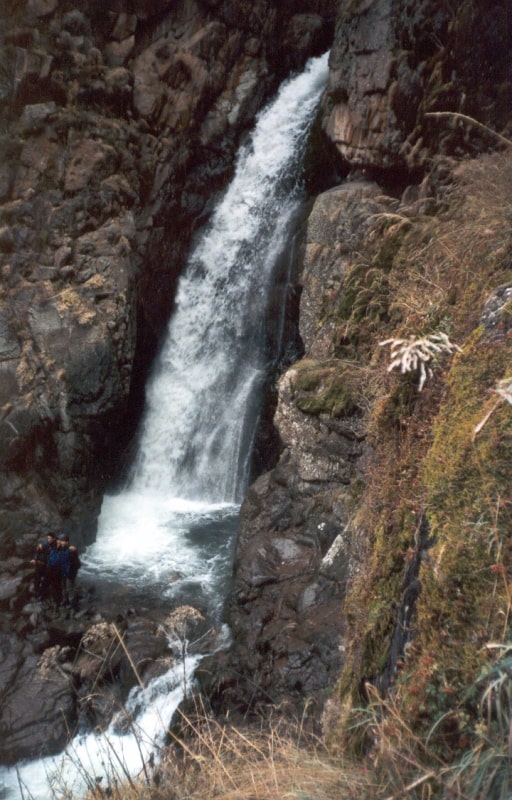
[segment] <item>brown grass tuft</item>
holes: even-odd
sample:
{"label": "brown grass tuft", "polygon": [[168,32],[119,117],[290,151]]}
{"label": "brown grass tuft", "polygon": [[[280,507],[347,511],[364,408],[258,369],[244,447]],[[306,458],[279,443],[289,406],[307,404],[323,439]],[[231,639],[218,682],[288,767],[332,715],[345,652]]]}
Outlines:
{"label": "brown grass tuft", "polygon": [[193,719],[181,714],[180,734],[170,733],[172,743],[167,749],[161,762],[154,770],[151,777],[108,786],[98,786],[88,793],[88,800],[163,800],[340,800],[361,800],[377,796],[365,769],[332,758],[319,740],[307,739],[300,728],[283,730],[283,724],[263,730],[220,723],[201,713]]}

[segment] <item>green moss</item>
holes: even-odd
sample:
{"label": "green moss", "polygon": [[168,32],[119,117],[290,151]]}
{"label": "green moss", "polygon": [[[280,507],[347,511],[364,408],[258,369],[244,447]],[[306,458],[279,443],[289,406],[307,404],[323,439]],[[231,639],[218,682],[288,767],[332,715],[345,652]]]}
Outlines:
{"label": "green moss", "polygon": [[[485,646],[490,641],[501,641],[509,635],[509,593],[512,517],[510,466],[512,459],[512,408],[506,402],[497,407],[482,430],[475,436],[475,428],[496,396],[491,393],[497,381],[510,372],[512,341],[491,341],[480,327],[459,356],[455,358],[447,382],[447,393],[434,427],[434,441],[426,459],[423,475],[431,534],[435,543],[423,563],[421,572],[422,594],[418,608],[416,654],[411,658],[401,691],[406,713],[420,724],[423,717],[427,726],[449,712],[457,718],[471,704],[466,690],[474,682],[487,658]],[[446,747],[446,731],[441,724],[432,740],[432,746]],[[450,687],[450,691],[439,692],[439,685]],[[457,750],[457,742],[454,738],[449,747]],[[425,667],[427,654],[434,661]],[[430,699],[425,709],[425,697]]]}
{"label": "green moss", "polygon": [[294,366],[295,379],[294,384],[294,402],[301,411],[314,415],[324,414],[334,417],[348,416],[357,410],[357,403],[355,398],[354,383],[350,367],[344,362],[333,360],[326,362],[321,362],[310,360],[304,360]]}
{"label": "green moss", "polygon": [[482,330],[478,328],[461,355],[455,359],[448,381],[448,396],[434,428],[434,442],[425,465],[424,480],[429,492],[429,501],[434,510],[432,516],[440,526],[453,525],[454,516],[472,519],[493,504],[493,499],[509,492],[509,476],[502,472],[511,454],[508,441],[512,431],[512,415],[510,407],[499,409],[481,433],[475,437],[474,431],[490,403],[494,404],[496,397],[492,391],[497,382],[510,372],[510,347],[486,341]]}
{"label": "green moss", "polygon": [[[425,743],[444,760],[459,756],[476,732],[481,690],[476,680],[493,656],[486,645],[512,639],[512,492],[509,467],[512,462],[512,406],[505,401],[497,405],[496,382],[512,375],[512,333],[507,333],[510,304],[502,308],[501,321],[492,332],[479,326],[482,306],[496,286],[509,285],[511,242],[509,213],[512,159],[507,155],[461,165],[441,203],[431,203],[436,216],[415,217],[409,226],[393,229],[391,217],[377,222],[345,276],[342,299],[337,308],[337,354],[349,349],[357,363],[371,363],[376,379],[357,402],[372,411],[366,427],[373,450],[366,461],[365,486],[354,509],[352,528],[356,541],[364,540],[366,555],[361,573],[351,584],[343,607],[349,645],[338,693],[344,721],[369,700],[376,705],[373,725],[386,714],[373,692],[363,695],[364,681],[377,682],[386,667],[409,558],[417,559],[418,519],[428,520],[429,546],[421,555],[421,592],[416,603],[413,636],[404,653],[391,703],[416,741]],[[378,342],[391,337],[419,336],[440,329],[463,351],[441,361],[421,393],[417,389],[417,376],[389,373]],[[477,436],[474,428],[491,412]],[[370,314],[379,302],[384,313]],[[361,740],[363,723],[354,735]]]}
{"label": "green moss", "polygon": [[418,233],[412,220],[397,214],[382,214],[376,216],[375,227],[366,246],[366,251],[360,259],[351,266],[345,277],[342,297],[333,315],[340,324],[337,342],[360,346],[370,341],[382,330],[389,329],[389,325],[398,325],[404,315],[395,302],[392,272],[409,266],[411,257],[406,247],[417,240]]}

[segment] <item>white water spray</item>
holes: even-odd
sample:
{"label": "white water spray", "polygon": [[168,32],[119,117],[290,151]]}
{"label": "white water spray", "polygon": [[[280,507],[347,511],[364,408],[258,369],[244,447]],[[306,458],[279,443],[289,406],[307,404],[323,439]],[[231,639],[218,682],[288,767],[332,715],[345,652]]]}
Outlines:
{"label": "white water spray", "polygon": [[[165,343],[151,378],[133,478],[125,492],[104,499],[96,542],[85,555],[83,573],[135,587],[143,594],[182,598],[193,605],[199,597],[211,607],[220,607],[224,595],[237,509],[248,480],[251,448],[257,423],[259,395],[265,377],[264,324],[276,261],[282,251],[285,234],[302,197],[295,176],[315,109],[327,77],[327,56],[310,61],[304,73],[287,81],[271,105],[260,115],[253,135],[238,157],[234,178],[207,227],[196,244],[178,288],[176,307]],[[183,696],[181,666],[142,689],[135,690],[126,707],[132,708],[132,733],[121,735],[113,724],[102,737],[93,733],[72,742],[61,756],[18,765],[17,770],[0,770],[0,799],[50,800],[86,790],[90,776],[101,776],[105,787],[111,779],[107,765],[120,762],[133,775],[139,773],[150,754],[157,752],[165,730]],[[197,657],[187,664],[187,672],[192,675]]]}
{"label": "white water spray", "polygon": [[247,484],[252,441],[257,420],[259,391],[265,378],[264,322],[275,264],[283,245],[284,232],[299,202],[300,192],[294,177],[303,154],[307,132],[326,77],[326,57],[313,61],[304,73],[283,86],[276,100],[261,115],[249,143],[241,150],[232,182],[191,256],[188,267],[179,284],[175,311],[170,324],[168,336],[147,393],[147,408],[132,489],[149,489],[172,496],[220,502],[239,502]]}

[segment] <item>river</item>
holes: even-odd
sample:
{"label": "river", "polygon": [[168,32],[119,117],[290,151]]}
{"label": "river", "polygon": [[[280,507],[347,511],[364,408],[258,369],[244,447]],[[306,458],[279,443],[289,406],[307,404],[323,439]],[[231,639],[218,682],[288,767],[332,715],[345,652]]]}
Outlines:
{"label": "river", "polygon": [[[175,306],[164,343],[148,382],[145,411],[138,437],[137,453],[128,484],[121,492],[104,497],[96,542],[84,554],[81,580],[88,579],[125,593],[128,601],[143,609],[159,603],[171,608],[185,603],[204,610],[220,623],[223,603],[228,589],[239,508],[250,477],[251,458],[268,364],[266,321],[278,263],[288,240],[291,225],[305,196],[298,176],[309,130],[327,77],[327,55],[310,61],[304,72],[287,80],[267,108],[259,115],[253,132],[238,154],[233,180],[221,198],[209,222],[194,243],[185,272],[179,282]],[[165,737],[165,729],[183,696],[183,668],[177,667],[143,691],[135,689],[127,704],[139,734],[118,734],[114,727],[101,736],[90,732],[74,739],[63,754],[0,771],[0,799],[48,800],[82,792],[93,775],[108,785],[111,763],[123,763],[121,773],[137,774]],[[191,679],[199,656],[193,656],[185,666]],[[278,330],[283,321],[273,321]]]}

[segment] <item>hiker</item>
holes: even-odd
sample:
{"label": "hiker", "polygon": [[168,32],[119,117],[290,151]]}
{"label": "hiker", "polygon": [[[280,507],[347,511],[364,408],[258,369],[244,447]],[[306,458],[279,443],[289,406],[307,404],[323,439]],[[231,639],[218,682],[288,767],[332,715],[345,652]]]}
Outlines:
{"label": "hiker", "polygon": [[59,550],[59,557],[62,586],[62,601],[69,607],[74,607],[76,604],[76,597],[75,584],[78,571],[81,565],[77,547],[69,544],[69,535],[63,534],[58,537],[57,545]]}
{"label": "hiker", "polygon": [[44,597],[53,601],[54,605],[58,606],[62,604],[63,596],[63,578],[61,549],[59,545],[59,538],[57,538],[55,545],[49,550],[46,565],[44,584],[45,588],[44,593]]}
{"label": "hiker", "polygon": [[33,558],[30,563],[35,566],[34,579],[34,592],[38,598],[43,599],[47,593],[47,565],[49,556],[51,550],[56,550],[57,544],[57,538],[55,532],[48,532],[46,541],[39,543],[34,554]]}

